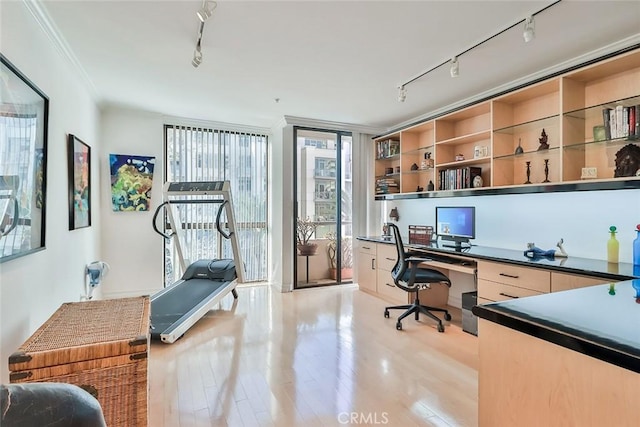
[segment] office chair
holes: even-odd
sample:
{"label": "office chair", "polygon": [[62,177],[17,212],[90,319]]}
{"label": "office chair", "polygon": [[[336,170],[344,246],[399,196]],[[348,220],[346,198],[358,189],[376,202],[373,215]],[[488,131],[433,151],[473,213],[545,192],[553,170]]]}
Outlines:
{"label": "office chair", "polygon": [[396,330],[402,330],[402,325],[401,321],[406,317],[415,313],[415,319],[419,320],[419,313],[426,315],[437,322],[439,332],[444,332],[444,327],[441,320],[431,312],[444,312],[444,317],[447,321],[451,320],[451,316],[446,309],[421,305],[419,299],[418,291],[421,289],[429,289],[431,283],[443,283],[450,287],[451,283],[448,277],[439,271],[434,269],[419,267],[422,262],[429,261],[428,257],[422,258],[416,257],[411,253],[405,252],[399,230],[396,225],[390,223],[386,225],[392,230],[395,241],[397,252],[397,261],[391,273],[394,282],[397,287],[409,293],[415,293],[415,299],[412,304],[386,307],[384,313],[384,317],[389,318],[389,309],[401,309],[406,310],[398,319],[396,325]]}

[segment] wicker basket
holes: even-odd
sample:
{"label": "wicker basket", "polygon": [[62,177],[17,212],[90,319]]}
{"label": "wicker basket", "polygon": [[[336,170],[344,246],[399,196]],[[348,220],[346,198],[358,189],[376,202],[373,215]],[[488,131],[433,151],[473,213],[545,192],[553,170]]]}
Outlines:
{"label": "wicker basket", "polygon": [[425,244],[427,245],[431,243],[431,239],[434,232],[434,230],[432,226],[413,225],[409,225],[409,244]]}
{"label": "wicker basket", "polygon": [[9,358],[10,382],[62,382],[78,385],[93,394],[100,402],[108,427],[146,426],[148,398],[147,364],[149,332],[149,297],[141,297],[71,303],[65,303]]}

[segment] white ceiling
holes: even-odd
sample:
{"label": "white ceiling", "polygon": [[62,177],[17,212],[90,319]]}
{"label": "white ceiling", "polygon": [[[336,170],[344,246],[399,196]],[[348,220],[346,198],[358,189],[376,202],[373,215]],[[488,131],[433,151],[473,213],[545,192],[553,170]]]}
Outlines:
{"label": "white ceiling", "polygon": [[173,116],[271,128],[285,115],[386,128],[494,88],[623,39],[637,42],[640,25],[640,1],[563,1],[536,15],[536,39],[524,44],[521,24],[459,57],[460,77],[451,79],[448,66],[442,66],[408,86],[407,101],[399,103],[397,86],[547,6],[554,1],[219,1],[213,16],[205,25],[203,41],[203,64],[197,69],[191,65],[199,21],[195,14],[202,1],[39,1],[90,80],[101,103],[139,108]]}

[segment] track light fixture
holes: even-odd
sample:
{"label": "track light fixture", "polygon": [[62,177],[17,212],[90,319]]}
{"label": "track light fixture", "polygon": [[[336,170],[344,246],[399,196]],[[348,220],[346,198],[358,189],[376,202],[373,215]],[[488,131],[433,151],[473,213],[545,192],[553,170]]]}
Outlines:
{"label": "track light fixture", "polygon": [[451,61],[450,74],[452,78],[455,78],[459,76],[459,64],[458,59],[457,57],[453,57]]}
{"label": "track light fixture", "polygon": [[204,0],[202,6],[196,13],[197,16],[201,22],[204,22],[212,16],[214,10],[217,6],[217,3],[214,1],[208,1]]}
{"label": "track light fixture", "polygon": [[525,23],[523,34],[524,41],[527,43],[534,39],[535,37],[535,25],[533,16],[530,16],[526,18]]}
{"label": "track light fixture", "polygon": [[204,22],[200,22],[199,27],[196,45],[193,55],[192,64],[194,68],[197,68],[202,62],[203,57],[202,52],[202,46],[201,46],[204,27]]}
{"label": "track light fixture", "polygon": [[[399,91],[398,98],[398,102],[404,102],[406,95],[406,86],[420,79],[433,71],[449,64],[451,77],[455,77],[459,76],[459,57],[488,42],[493,39],[514,28],[518,27],[522,24],[522,20],[517,21],[519,22],[514,23],[491,36],[471,46],[452,58],[446,60],[407,80],[398,86]],[[535,28],[534,17],[561,2],[561,0],[556,0],[528,16],[525,20],[525,27],[522,34],[525,42],[529,42],[535,38]]]}
{"label": "track light fixture", "polygon": [[406,93],[407,95],[406,89],[404,85],[402,85],[398,87],[399,92],[398,93],[398,101],[400,102],[404,102],[406,99]]}
{"label": "track light fixture", "polygon": [[195,50],[194,51],[192,62],[193,67],[196,68],[202,63],[202,56],[201,47],[200,43],[198,43]]}
{"label": "track light fixture", "polygon": [[202,6],[196,13],[199,20],[198,33],[197,38],[196,47],[194,51],[192,61],[191,63],[195,69],[201,64],[203,59],[202,50],[202,40],[205,22],[208,19],[212,16],[213,10],[217,8],[217,3],[214,1],[203,0]]}

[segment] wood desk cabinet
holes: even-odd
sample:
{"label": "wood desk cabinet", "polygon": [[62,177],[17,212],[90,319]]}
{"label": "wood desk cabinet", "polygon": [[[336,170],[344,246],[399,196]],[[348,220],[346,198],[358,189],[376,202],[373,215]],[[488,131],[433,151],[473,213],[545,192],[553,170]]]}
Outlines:
{"label": "wood desk cabinet", "polygon": [[408,293],[396,287],[391,275],[392,270],[397,261],[397,253],[395,245],[383,244],[379,244],[377,247],[377,293],[385,299],[398,304],[403,304],[407,302],[408,298]]}
{"label": "wood desk cabinet", "polygon": [[478,261],[478,304],[493,302],[517,298],[537,295],[550,292],[551,275],[549,271],[541,269],[524,267],[510,264],[485,261]]}
{"label": "wood desk cabinet", "polygon": [[[391,271],[397,260],[396,248],[394,244],[384,243],[375,243],[368,241],[361,241],[358,250],[357,269],[358,275],[357,280],[360,290],[382,298],[394,304],[405,304],[412,301],[414,294],[410,294],[396,287],[391,276]],[[435,285],[429,290],[419,291],[421,304],[439,307],[446,307],[448,302],[448,288],[443,285]],[[447,274],[446,267],[454,267],[441,263],[434,263],[433,267],[438,269]]]}
{"label": "wood desk cabinet", "polygon": [[358,282],[360,289],[369,292],[376,293],[376,244],[369,242],[360,242],[357,254],[358,257],[357,262],[357,272]]}
{"label": "wood desk cabinet", "polygon": [[551,292],[556,292],[601,284],[609,282],[605,279],[587,276],[556,272],[551,272]]}
{"label": "wood desk cabinet", "polygon": [[574,289],[606,283],[606,279],[584,275],[557,272],[539,268],[518,266],[506,263],[483,261],[478,261],[478,304],[482,304],[547,293]]}

